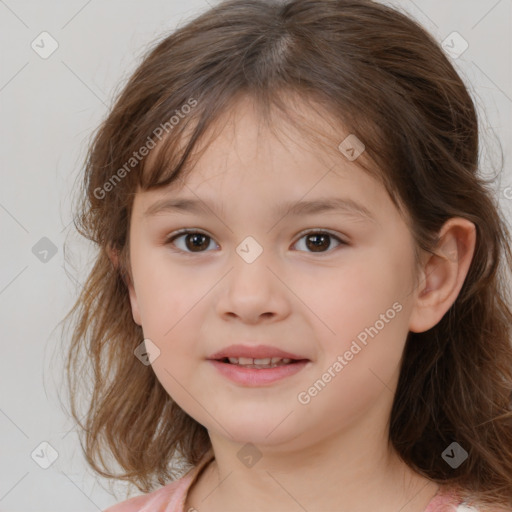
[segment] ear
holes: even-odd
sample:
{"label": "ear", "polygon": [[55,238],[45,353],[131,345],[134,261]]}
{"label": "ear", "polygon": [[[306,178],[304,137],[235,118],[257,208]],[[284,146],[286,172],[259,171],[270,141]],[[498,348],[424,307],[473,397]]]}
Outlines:
{"label": "ear", "polygon": [[413,332],[423,332],[435,326],[450,308],[457,298],[469,270],[476,244],[476,228],[474,224],[466,219],[455,217],[448,220],[443,226],[439,234],[439,241],[434,255],[428,254],[422,269],[422,273],[413,309],[410,318],[409,330]]}
{"label": "ear", "polygon": [[[135,290],[130,276],[128,272],[122,272],[121,275],[123,280],[128,288],[133,318],[135,323],[140,326],[142,325],[141,320],[139,308]],[[117,249],[109,246],[107,249],[107,253],[109,258],[112,263],[113,267],[117,270],[119,270],[119,254]]]}

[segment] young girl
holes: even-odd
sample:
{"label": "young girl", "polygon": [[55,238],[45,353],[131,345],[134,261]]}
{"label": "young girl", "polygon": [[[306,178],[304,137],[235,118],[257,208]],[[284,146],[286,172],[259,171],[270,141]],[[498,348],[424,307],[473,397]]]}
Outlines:
{"label": "young girl", "polygon": [[[442,48],[424,29],[403,14],[371,0],[236,0],[219,4],[160,42],[147,56],[127,84],[95,138],[88,155],[77,229],[99,246],[98,257],[72,313],[77,316],[68,361],[72,413],[83,430],[87,460],[100,475],[130,482],[145,494],[108,508],[109,512],[189,511],[366,512],[512,511],[512,312],[508,284],[512,260],[510,234],[478,166],[478,123],[472,98]],[[77,397],[80,385],[91,394],[84,422]]]}

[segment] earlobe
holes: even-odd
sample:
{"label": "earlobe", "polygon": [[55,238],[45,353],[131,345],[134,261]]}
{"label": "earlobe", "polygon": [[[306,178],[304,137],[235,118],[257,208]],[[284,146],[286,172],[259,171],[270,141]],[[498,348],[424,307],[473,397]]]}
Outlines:
{"label": "earlobe", "polygon": [[[131,303],[132,315],[135,323],[140,326],[142,325],[140,317],[140,313],[136,293],[133,284],[129,275],[127,274],[122,276],[125,283],[128,289],[130,302]],[[108,247],[107,252],[108,256],[114,268],[117,269],[119,268],[119,257],[118,250],[114,248]]]}
{"label": "earlobe", "polygon": [[439,241],[434,253],[428,257],[422,271],[422,278],[418,286],[415,303],[410,318],[409,330],[413,332],[423,332],[435,326],[450,308],[457,298],[463,285],[471,264],[476,244],[476,229],[474,224],[466,219],[456,217],[449,219],[443,226],[440,232]]}

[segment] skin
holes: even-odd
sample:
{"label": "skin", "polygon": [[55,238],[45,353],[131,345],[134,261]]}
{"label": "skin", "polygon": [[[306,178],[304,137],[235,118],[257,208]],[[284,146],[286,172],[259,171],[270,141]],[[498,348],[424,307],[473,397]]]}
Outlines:
{"label": "skin", "polygon": [[[415,274],[413,237],[382,185],[341,155],[310,148],[300,132],[282,131],[291,134],[285,145],[262,126],[250,100],[239,100],[213,144],[209,146],[185,181],[160,190],[136,192],[130,226],[131,279],[128,286],[134,320],[161,352],[151,366],[167,392],[188,414],[208,429],[215,457],[188,494],[185,511],[192,507],[199,511],[340,511],[421,512],[439,488],[407,467],[388,444],[388,421],[399,375],[400,361],[408,332],[422,332],[436,325],[456,299],[468,271],[475,245],[475,225],[462,218],[451,218],[443,227],[436,255],[422,254],[421,269]],[[205,358],[234,343],[273,345],[311,360],[301,372],[273,384],[251,388],[228,381]],[[398,301],[402,308],[307,405],[298,402],[297,394],[310,388],[365,329],[373,325]],[[367,207],[375,218],[370,220],[340,212],[276,216],[272,210],[286,201],[311,200],[330,196],[349,198]],[[178,197],[219,202],[221,211],[201,213],[166,211],[147,217],[143,213],[159,199]],[[183,236],[166,245],[166,238],[182,228],[198,229],[208,235],[203,248],[193,252],[191,237]],[[252,236],[264,250],[254,262],[246,263],[235,250],[247,236]],[[245,467],[236,454],[245,443],[252,443],[263,457],[252,468]],[[346,244],[329,237],[318,253],[301,231],[330,232]],[[331,132],[334,140],[344,140],[317,113],[304,107],[302,113],[309,122]]]}

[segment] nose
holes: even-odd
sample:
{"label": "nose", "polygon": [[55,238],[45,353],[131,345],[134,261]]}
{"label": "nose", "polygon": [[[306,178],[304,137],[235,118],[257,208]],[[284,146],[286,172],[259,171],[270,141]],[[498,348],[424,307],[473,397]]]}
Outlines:
{"label": "nose", "polygon": [[246,261],[236,253],[231,259],[232,269],[223,280],[217,304],[217,313],[226,320],[236,320],[249,324],[256,324],[262,322],[274,322],[284,319],[290,314],[291,308],[289,291],[287,287],[278,276],[279,268],[275,261],[270,261],[264,251],[258,258],[250,263]]}

